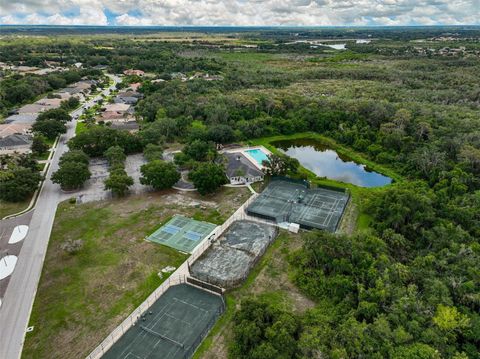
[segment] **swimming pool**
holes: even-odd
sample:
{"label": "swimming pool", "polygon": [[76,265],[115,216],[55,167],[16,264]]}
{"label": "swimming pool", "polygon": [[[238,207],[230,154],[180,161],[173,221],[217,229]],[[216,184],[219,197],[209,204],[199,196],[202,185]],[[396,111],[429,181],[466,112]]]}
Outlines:
{"label": "swimming pool", "polygon": [[263,151],[260,149],[249,149],[251,150],[246,150],[244,151],[250,155],[261,167],[264,160],[268,160],[267,154]]}

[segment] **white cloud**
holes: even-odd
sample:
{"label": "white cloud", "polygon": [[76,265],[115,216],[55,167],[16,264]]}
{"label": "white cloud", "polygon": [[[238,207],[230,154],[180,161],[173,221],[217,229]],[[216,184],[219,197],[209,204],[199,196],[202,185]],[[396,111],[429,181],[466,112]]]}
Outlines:
{"label": "white cloud", "polygon": [[[480,0],[281,0],[105,0],[26,0],[22,1],[0,0],[0,24],[20,23],[25,24],[106,25],[126,25],[130,26],[153,25],[302,25],[308,26],[335,25],[386,25],[480,24]],[[107,18],[107,13],[115,15]]]}

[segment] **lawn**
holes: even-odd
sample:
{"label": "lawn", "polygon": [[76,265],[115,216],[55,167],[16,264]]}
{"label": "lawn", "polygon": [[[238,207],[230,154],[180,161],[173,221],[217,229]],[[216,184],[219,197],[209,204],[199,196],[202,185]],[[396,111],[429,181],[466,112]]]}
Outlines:
{"label": "lawn", "polygon": [[279,236],[268,249],[260,262],[256,265],[243,285],[237,289],[228,292],[226,296],[227,310],[217,323],[194,355],[194,359],[215,359],[227,357],[228,346],[232,339],[232,319],[236,309],[242,300],[253,297],[258,297],[279,306],[301,314],[316,304],[304,296],[290,280],[289,271],[288,254],[300,248],[303,242],[300,234],[293,234],[282,230]]}
{"label": "lawn", "polygon": [[27,208],[30,202],[31,198],[28,198],[27,200],[20,202],[8,202],[0,200],[0,219],[4,218],[6,216],[17,213]]}
{"label": "lawn", "polygon": [[[178,267],[188,256],[167,247],[148,242],[143,239],[175,213],[220,223],[236,210],[250,195],[247,189],[225,188],[216,195],[201,198],[198,194],[170,191],[129,197],[125,199],[76,205],[68,201],[61,203],[58,209],[30,322],[34,330],[26,336],[23,358],[83,358],[100,343],[109,332],[113,329],[163,281],[157,274],[165,266]],[[82,242],[77,253],[68,253],[67,247],[73,247],[72,240]]]}
{"label": "lawn", "polygon": [[75,134],[77,135],[85,131],[86,131],[87,127],[85,122],[79,121],[77,121],[75,130]]}

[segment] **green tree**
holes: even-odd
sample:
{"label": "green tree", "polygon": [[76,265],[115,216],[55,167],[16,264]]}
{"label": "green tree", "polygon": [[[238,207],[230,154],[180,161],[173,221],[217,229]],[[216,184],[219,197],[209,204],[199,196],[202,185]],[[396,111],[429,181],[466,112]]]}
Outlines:
{"label": "green tree", "polygon": [[170,188],[181,178],[180,174],[172,163],[168,163],[160,160],[155,160],[143,165],[142,165],[140,170],[142,175],[140,179],[140,183],[145,185],[149,185],[158,190]]}
{"label": "green tree", "polygon": [[62,189],[67,190],[72,190],[80,188],[84,183],[84,182],[90,178],[91,174],[89,170],[87,165],[83,163],[73,162],[69,161],[62,163],[58,170],[52,174],[52,182],[60,185]]}
{"label": "green tree", "polygon": [[42,135],[51,140],[55,139],[60,134],[66,133],[67,129],[65,124],[59,121],[52,119],[46,119],[48,120],[36,121],[32,126],[33,131]]}
{"label": "green tree", "polygon": [[147,161],[162,160],[163,158],[163,148],[162,146],[149,143],[145,147],[143,152],[144,156],[147,160]]}
{"label": "green tree", "polygon": [[79,150],[71,150],[67,152],[66,152],[61,156],[59,160],[59,164],[60,166],[67,162],[81,163],[87,165],[89,164],[89,158],[83,151]]}
{"label": "green tree", "polygon": [[11,202],[19,202],[24,200],[33,194],[38,187],[41,177],[39,173],[28,168],[22,167],[17,167],[11,170],[2,171],[2,175],[0,178],[0,199]]}
{"label": "green tree", "polygon": [[127,173],[122,169],[116,169],[111,172],[108,178],[104,181],[105,186],[105,190],[111,190],[114,195],[120,196],[124,196],[127,192],[129,187],[134,184],[133,178],[127,175]]}
{"label": "green tree", "polygon": [[123,168],[123,165],[126,159],[126,156],[122,147],[121,147],[117,145],[116,146],[112,146],[107,149],[104,153],[105,158],[106,157],[109,164],[111,168],[114,168],[119,167]]}
{"label": "green tree", "polygon": [[210,159],[214,159],[216,155],[216,151],[212,143],[207,142],[200,140],[195,140],[188,144],[184,147],[183,152],[188,156],[196,161],[206,161]]}
{"label": "green tree", "polygon": [[55,109],[51,109],[43,112],[38,116],[37,121],[54,120],[64,123],[71,121],[71,117],[68,113],[64,108],[57,108]]}
{"label": "green tree", "polygon": [[213,163],[198,163],[194,168],[189,174],[189,178],[193,183],[196,188],[200,194],[204,195],[215,192],[218,188],[227,183],[227,178],[223,166]]}
{"label": "green tree", "polygon": [[298,169],[299,165],[298,160],[282,154],[272,154],[267,156],[268,158],[267,160],[263,161],[264,173],[269,176],[284,176],[288,173],[296,173]]}
{"label": "green tree", "polygon": [[33,137],[31,148],[32,152],[40,155],[45,153],[49,150],[49,146],[46,142],[46,137],[40,134],[35,134]]}

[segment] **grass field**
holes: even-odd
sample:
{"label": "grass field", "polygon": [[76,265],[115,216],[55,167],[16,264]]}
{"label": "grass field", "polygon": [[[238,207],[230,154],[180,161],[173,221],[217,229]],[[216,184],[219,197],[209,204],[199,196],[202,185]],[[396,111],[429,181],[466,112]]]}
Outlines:
{"label": "grass field", "polygon": [[23,210],[27,208],[29,204],[31,199],[29,197],[26,201],[18,202],[8,202],[0,200],[0,219],[8,215],[14,214]]}
{"label": "grass field", "polygon": [[[178,267],[187,257],[172,249],[142,239],[176,213],[212,221],[222,222],[250,196],[247,189],[225,188],[215,196],[201,197],[195,193],[183,193],[169,191],[139,196],[131,196],[126,199],[77,205],[64,202],[59,206],[30,322],[35,330],[27,335],[23,354],[23,358],[84,358],[114,328],[162,282],[157,273],[166,266]],[[66,253],[65,244],[75,240],[82,240],[81,248],[74,254]]]}
{"label": "grass field", "polygon": [[269,248],[261,260],[256,266],[242,286],[228,293],[226,297],[227,309],[225,313],[220,319],[194,355],[194,359],[212,359],[227,358],[228,346],[232,339],[232,321],[235,310],[244,298],[259,297],[278,306],[291,309],[295,312],[301,313],[314,306],[314,302],[304,296],[289,279],[289,271],[288,254],[301,247],[302,241],[300,234],[294,235],[282,230],[279,236]]}

